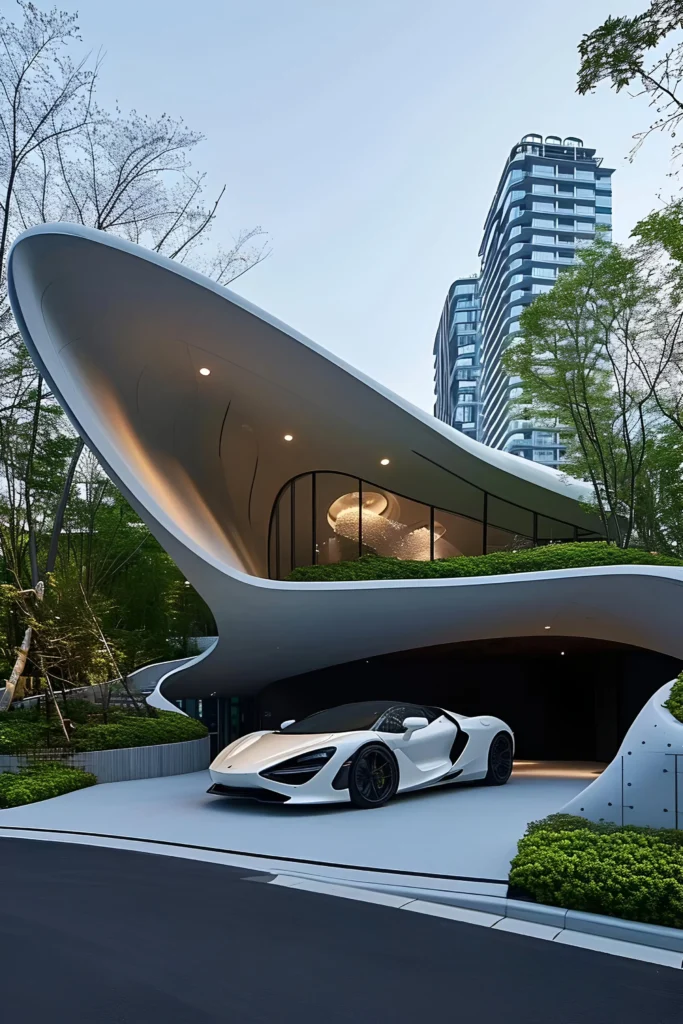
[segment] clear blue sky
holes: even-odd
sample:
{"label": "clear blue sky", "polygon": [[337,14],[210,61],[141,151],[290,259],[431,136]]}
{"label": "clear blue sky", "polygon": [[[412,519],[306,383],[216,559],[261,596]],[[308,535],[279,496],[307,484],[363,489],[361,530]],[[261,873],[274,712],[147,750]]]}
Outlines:
{"label": "clear blue sky", "polygon": [[228,241],[236,229],[259,224],[270,234],[274,255],[236,284],[243,295],[422,407],[433,408],[432,344],[445,293],[454,277],[474,272],[485,215],[509,148],[526,132],[580,136],[614,167],[614,237],[624,241],[636,220],[656,205],[656,194],[667,187],[669,140],[656,137],[630,165],[631,134],[648,124],[647,102],[601,88],[595,96],[580,98],[575,93],[578,40],[610,14],[634,14],[647,6],[646,0],[572,0],[566,5],[537,0],[515,5],[506,0],[200,0],[116,0],[82,0],[78,6],[85,44],[106,49],[100,99],[147,113],[177,115],[206,136],[194,163],[208,172],[213,187],[229,186],[215,237]]}

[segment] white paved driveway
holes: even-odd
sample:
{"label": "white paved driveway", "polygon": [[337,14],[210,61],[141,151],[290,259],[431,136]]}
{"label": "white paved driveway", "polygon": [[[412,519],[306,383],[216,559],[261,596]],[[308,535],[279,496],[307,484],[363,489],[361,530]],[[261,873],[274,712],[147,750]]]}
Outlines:
{"label": "white paved driveway", "polygon": [[208,795],[209,772],[157,779],[105,784],[28,806],[0,811],[0,824],[30,828],[50,828],[199,845],[227,850],[350,865],[483,878],[506,879],[511,858],[528,821],[556,812],[591,780],[577,771],[558,774],[519,772],[503,787],[455,787],[399,797],[380,810],[359,811],[350,807],[302,808],[247,803]]}

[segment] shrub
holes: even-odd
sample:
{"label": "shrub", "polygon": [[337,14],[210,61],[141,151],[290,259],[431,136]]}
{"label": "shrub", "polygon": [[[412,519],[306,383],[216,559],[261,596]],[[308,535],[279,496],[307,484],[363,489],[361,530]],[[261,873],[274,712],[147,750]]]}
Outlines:
{"label": "shrub", "polygon": [[[101,716],[101,708],[94,702],[79,698],[67,698],[67,701],[59,700],[59,704],[63,715],[75,723],[85,723],[92,715]],[[44,710],[38,714],[44,717]]]}
{"label": "shrub", "polygon": [[23,768],[16,774],[5,772],[0,775],[0,808],[10,808],[54,797],[96,784],[96,776],[80,769],[66,766],[56,762],[43,762]]}
{"label": "shrub", "polygon": [[518,852],[512,861],[510,883],[545,904],[678,928],[683,927],[683,833],[679,831],[598,823],[567,815],[554,815],[539,822],[532,822],[518,846]]}
{"label": "shrub", "polygon": [[[89,704],[84,714],[71,716],[71,706],[67,709],[76,726],[70,738],[69,749],[78,752],[162,744],[197,739],[207,735],[207,730],[201,722],[174,712],[158,712],[152,717],[143,716],[122,708],[110,708],[107,724],[102,722],[101,712],[95,704]],[[19,754],[66,746],[62,732],[56,716],[48,720],[34,709],[0,713],[0,754]]]}
{"label": "shrub", "polygon": [[606,565],[646,565],[683,566],[683,560],[634,548],[622,549],[604,541],[593,542],[559,543],[516,551],[496,552],[486,555],[466,556],[430,561],[412,561],[366,554],[357,560],[327,565],[306,566],[295,569],[287,578],[294,582],[350,581],[396,579],[458,578],[588,567]]}
{"label": "shrub", "polygon": [[663,705],[679,721],[683,722],[683,671],[674,682],[669,696]]}
{"label": "shrub", "polygon": [[163,711],[154,717],[144,717],[128,713],[109,723],[88,724],[77,727],[72,736],[71,747],[74,751],[103,750],[178,742],[202,738],[208,734],[206,727],[199,721],[174,712]]}
{"label": "shrub", "polygon": [[63,737],[61,729],[57,724],[47,721],[44,717],[40,719],[34,710],[22,710],[0,713],[0,754],[16,754],[44,749],[58,745],[58,734]]}

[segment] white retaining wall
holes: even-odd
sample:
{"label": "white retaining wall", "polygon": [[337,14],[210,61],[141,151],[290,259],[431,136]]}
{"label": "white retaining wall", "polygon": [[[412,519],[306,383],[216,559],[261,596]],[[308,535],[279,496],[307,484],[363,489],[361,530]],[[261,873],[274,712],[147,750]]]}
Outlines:
{"label": "white retaining wall", "polygon": [[683,726],[663,705],[670,694],[673,681],[660,688],[649,700],[633,722],[616,756],[601,775],[581,793],[562,808],[560,812],[581,816],[597,822],[604,821],[624,825],[639,825],[683,829]]}
{"label": "white retaining wall", "polygon": [[[48,752],[40,760],[59,760],[71,766],[81,768],[95,775],[99,783],[114,782],[186,774],[207,769],[210,762],[210,740],[208,736],[199,739],[174,743],[70,754],[66,753]],[[15,771],[35,759],[24,756],[0,755],[0,771]]]}

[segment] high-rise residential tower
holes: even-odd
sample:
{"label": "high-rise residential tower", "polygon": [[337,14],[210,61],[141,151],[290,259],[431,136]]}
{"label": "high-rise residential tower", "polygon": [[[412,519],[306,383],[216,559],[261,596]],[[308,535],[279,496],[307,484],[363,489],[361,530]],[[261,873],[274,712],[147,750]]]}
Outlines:
{"label": "high-rise residential tower", "polygon": [[[612,223],[611,169],[603,168],[595,149],[586,148],[580,138],[527,134],[511,150],[486,219],[480,252],[481,266],[477,289],[480,306],[480,351],[481,373],[479,384],[480,414],[477,438],[492,447],[501,448],[531,460],[555,467],[561,463],[563,452],[559,434],[552,429],[553,425],[515,416],[515,400],[520,394],[517,381],[505,373],[500,358],[518,330],[520,313],[537,295],[549,290],[563,268],[573,265],[577,249],[592,242],[599,226],[609,233]],[[444,419],[439,394],[444,381],[437,352],[437,415]]]}
{"label": "high-rise residential tower", "polygon": [[457,279],[450,287],[434,343],[436,390],[435,416],[474,438],[478,437],[480,414],[479,390],[480,318],[479,277]]}
{"label": "high-rise residential tower", "polygon": [[581,139],[529,134],[511,149],[486,220],[481,250],[482,359],[482,419],[480,440],[491,446],[504,449],[545,464],[558,466],[562,455],[559,435],[543,424],[537,429],[533,420],[521,420],[510,415],[519,392],[514,379],[503,371],[501,356],[519,328],[519,315],[538,294],[550,290],[562,268],[573,264],[576,250],[594,240],[597,224],[609,231],[612,223],[611,169],[603,169],[594,149],[585,148]]}

